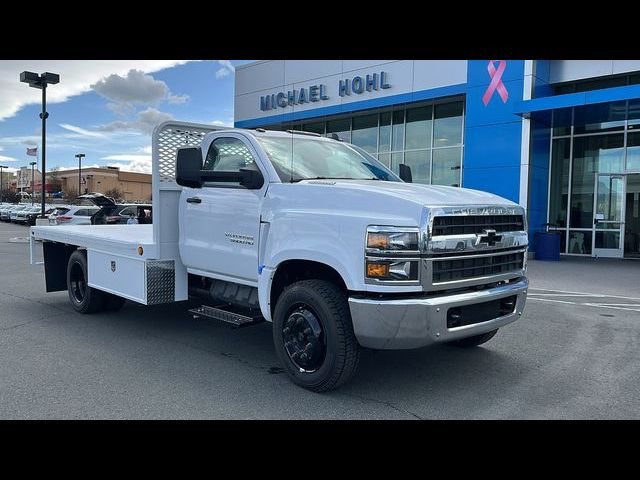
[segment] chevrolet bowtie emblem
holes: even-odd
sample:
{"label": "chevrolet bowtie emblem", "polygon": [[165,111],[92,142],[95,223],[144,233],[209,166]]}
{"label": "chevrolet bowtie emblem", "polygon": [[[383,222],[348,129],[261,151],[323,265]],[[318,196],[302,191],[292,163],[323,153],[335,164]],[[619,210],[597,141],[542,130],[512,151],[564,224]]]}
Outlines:
{"label": "chevrolet bowtie emblem", "polygon": [[485,229],[482,234],[477,235],[476,245],[482,244],[486,244],[489,246],[495,246],[497,242],[500,242],[502,238],[502,235],[497,235],[495,230],[491,229]]}

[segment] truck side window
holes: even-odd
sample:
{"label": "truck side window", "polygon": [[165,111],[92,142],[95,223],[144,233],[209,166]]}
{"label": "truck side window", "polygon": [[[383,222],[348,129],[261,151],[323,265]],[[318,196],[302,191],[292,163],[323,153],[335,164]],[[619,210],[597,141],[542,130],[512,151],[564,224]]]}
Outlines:
{"label": "truck side window", "polygon": [[211,145],[204,163],[203,169],[215,171],[230,171],[234,172],[247,167],[254,163],[254,159],[246,145],[239,139],[227,137],[222,137],[215,140]]}

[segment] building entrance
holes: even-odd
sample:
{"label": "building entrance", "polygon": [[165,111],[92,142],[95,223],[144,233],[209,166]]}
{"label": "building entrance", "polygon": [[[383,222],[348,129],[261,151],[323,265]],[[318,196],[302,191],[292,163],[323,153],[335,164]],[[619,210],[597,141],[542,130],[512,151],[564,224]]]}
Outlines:
{"label": "building entrance", "polygon": [[628,258],[636,258],[640,259],[640,174],[629,174],[626,179],[625,206],[624,243],[624,256]]}

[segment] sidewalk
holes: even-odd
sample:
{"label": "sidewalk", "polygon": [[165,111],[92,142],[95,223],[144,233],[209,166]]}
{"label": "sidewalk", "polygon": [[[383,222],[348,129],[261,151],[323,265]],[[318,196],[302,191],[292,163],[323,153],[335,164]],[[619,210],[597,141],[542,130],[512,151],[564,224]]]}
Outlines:
{"label": "sidewalk", "polygon": [[528,275],[531,289],[542,289],[635,297],[640,297],[640,260],[629,260],[567,256],[561,256],[560,262],[528,260]]}

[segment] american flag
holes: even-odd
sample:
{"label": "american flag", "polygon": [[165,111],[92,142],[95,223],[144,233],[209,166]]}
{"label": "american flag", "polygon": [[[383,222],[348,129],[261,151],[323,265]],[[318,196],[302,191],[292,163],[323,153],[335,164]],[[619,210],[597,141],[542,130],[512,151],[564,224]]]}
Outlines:
{"label": "american flag", "polygon": [[33,147],[35,148],[27,148],[26,151],[26,155],[29,156],[37,156],[37,147]]}

